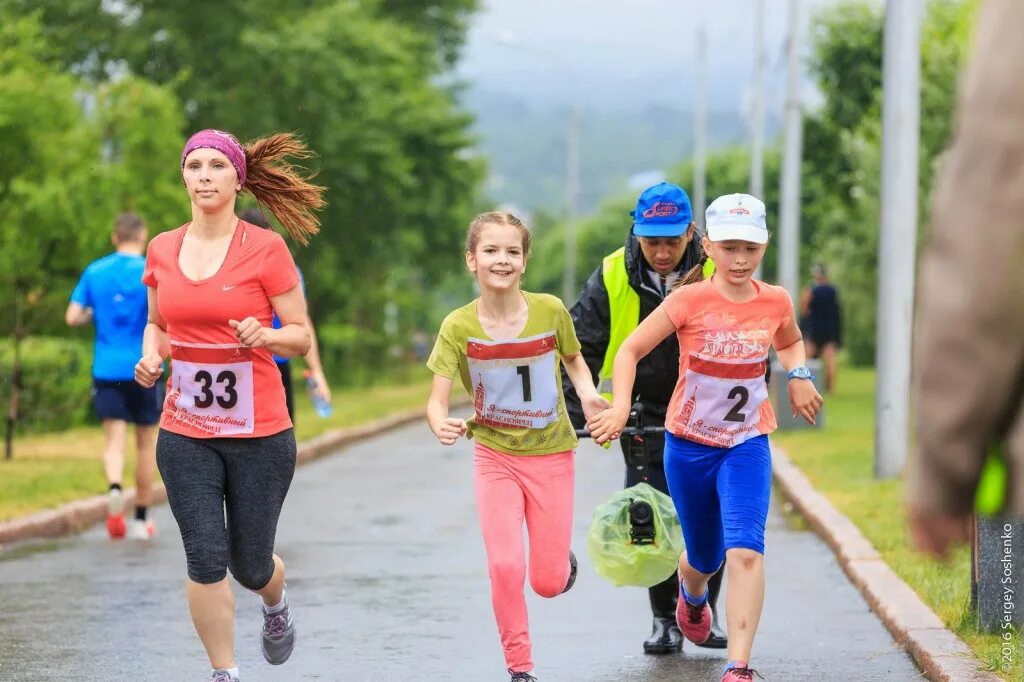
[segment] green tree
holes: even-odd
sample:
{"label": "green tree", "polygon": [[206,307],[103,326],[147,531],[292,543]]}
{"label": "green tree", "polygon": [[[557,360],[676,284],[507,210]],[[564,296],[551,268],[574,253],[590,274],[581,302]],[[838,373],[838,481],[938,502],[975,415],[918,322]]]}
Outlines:
{"label": "green tree", "polygon": [[176,159],[177,143],[149,126],[173,118],[180,109],[170,93],[151,85],[127,80],[92,91],[75,76],[59,71],[45,59],[50,49],[35,15],[16,19],[9,17],[0,24],[0,143],[5,151],[0,160],[0,297],[11,304],[0,318],[0,330],[14,339],[14,354],[8,420],[8,444],[17,415],[16,408],[21,379],[20,346],[28,334],[63,329],[63,310],[71,289],[84,264],[110,247],[106,239],[116,213],[127,208],[143,208],[156,214],[171,203],[169,188],[178,181],[173,174],[154,172],[160,156]]}
{"label": "green tree", "polygon": [[[843,292],[845,340],[851,359],[857,364],[871,364],[874,360],[876,327],[881,138],[883,11],[872,4],[856,1],[825,10],[813,19],[811,72],[824,96],[824,105],[806,120],[803,170],[802,225],[804,264],[819,260],[830,265],[832,278]],[[919,153],[919,236],[927,233],[931,190],[937,163],[951,136],[956,84],[975,3],[942,0],[929,3],[922,31],[920,148]]]}
{"label": "green tree", "polygon": [[[113,3],[71,0],[68,13],[47,3],[44,16],[49,34],[69,39],[84,12],[100,13],[60,64],[102,82],[110,72],[125,71],[172,89],[185,106],[185,128],[178,135],[207,126],[229,130],[244,140],[276,130],[297,130],[318,156],[309,163],[328,190],[321,236],[295,256],[308,276],[308,297],[325,337],[324,347],[336,339],[349,350],[366,347],[356,358],[337,356],[334,362],[365,363],[379,354],[385,337],[386,312],[398,303],[401,314],[428,307],[437,279],[461,259],[460,241],[482,173],[482,164],[471,156],[470,117],[456,107],[454,87],[440,84],[460,44],[474,1],[308,0],[286,3],[263,0],[228,0],[213,4],[188,0],[171,4],[142,0]],[[161,228],[173,226],[188,218],[187,211]],[[392,336],[406,332],[391,325]],[[7,0],[29,6],[29,0]]]}

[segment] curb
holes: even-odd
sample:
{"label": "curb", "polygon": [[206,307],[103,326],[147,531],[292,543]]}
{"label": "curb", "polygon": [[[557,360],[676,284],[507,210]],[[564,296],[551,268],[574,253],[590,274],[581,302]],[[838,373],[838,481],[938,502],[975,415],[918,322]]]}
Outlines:
{"label": "curb", "polygon": [[1000,682],[998,675],[978,668],[983,665],[969,647],[944,625],[937,615],[884,562],[875,548],[854,524],[813,487],[809,480],[781,448],[772,444],[773,478],[783,493],[814,530],[831,548],[845,573],[900,646],[904,647],[924,673],[925,677],[933,682]]}
{"label": "curb", "polygon": [[[14,543],[36,539],[51,539],[82,532],[92,525],[105,520],[107,512],[107,495],[100,495],[64,504],[53,510],[36,513],[6,522],[0,522],[0,553]],[[297,465],[308,463],[337,449],[424,418],[426,414],[426,408],[416,408],[401,412],[355,427],[331,430],[299,444],[297,454]],[[153,487],[150,506],[165,503],[166,491],[162,483],[158,482]],[[134,505],[135,489],[127,489],[123,495],[127,508]],[[462,397],[451,401],[451,407],[455,408],[470,404],[469,397]]]}

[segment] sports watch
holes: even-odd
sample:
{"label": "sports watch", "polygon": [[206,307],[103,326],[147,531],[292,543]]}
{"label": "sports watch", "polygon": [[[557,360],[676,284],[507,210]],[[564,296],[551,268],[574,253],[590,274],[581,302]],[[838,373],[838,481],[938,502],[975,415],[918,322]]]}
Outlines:
{"label": "sports watch", "polygon": [[813,381],[815,377],[807,366],[799,366],[789,371],[787,375],[788,380],[799,379],[808,379]]}

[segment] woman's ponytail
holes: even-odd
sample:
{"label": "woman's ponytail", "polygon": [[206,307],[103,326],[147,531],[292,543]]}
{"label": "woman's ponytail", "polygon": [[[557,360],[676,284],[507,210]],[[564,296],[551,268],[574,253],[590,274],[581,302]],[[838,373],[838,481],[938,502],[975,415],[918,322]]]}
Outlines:
{"label": "woman's ponytail", "polygon": [[319,218],[315,212],[326,204],[323,195],[325,188],[309,182],[315,174],[301,174],[299,168],[283,160],[285,157],[308,158],[314,155],[293,133],[277,133],[250,141],[245,145],[246,181],[242,190],[251,193],[256,200],[274,214],[293,239],[305,245],[311,236],[319,232]]}

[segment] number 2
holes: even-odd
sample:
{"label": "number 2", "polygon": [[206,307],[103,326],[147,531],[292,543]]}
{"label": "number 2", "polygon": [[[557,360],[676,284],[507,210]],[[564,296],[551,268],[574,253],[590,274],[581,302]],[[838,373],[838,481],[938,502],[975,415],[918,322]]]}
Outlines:
{"label": "number 2", "polygon": [[532,402],[532,397],[530,375],[529,366],[516,366],[517,373],[521,376],[523,388],[523,398],[524,402]]}
{"label": "number 2", "polygon": [[744,386],[735,386],[728,395],[728,399],[732,400],[739,397],[739,400],[725,416],[723,420],[734,422],[744,422],[746,418],[745,414],[739,411],[745,406],[749,399],[749,392]]}

